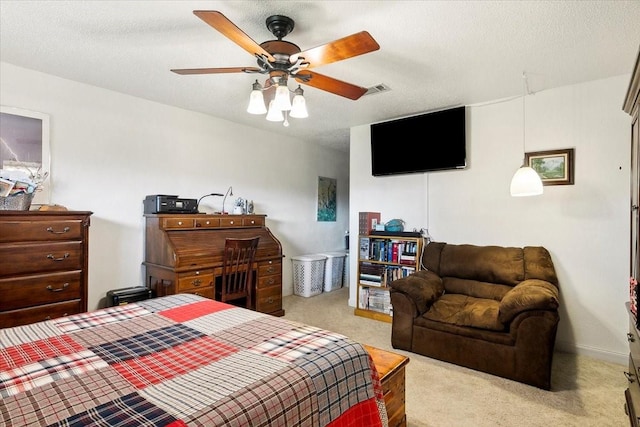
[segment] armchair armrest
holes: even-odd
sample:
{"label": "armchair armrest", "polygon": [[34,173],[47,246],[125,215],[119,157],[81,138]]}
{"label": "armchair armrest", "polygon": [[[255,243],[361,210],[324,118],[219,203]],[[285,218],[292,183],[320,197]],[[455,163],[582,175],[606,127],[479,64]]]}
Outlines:
{"label": "armchair armrest", "polygon": [[550,282],[537,279],[530,279],[522,282],[506,293],[499,304],[498,320],[505,324],[509,323],[519,313],[529,310],[557,310],[559,305],[558,296],[558,288]]}
{"label": "armchair armrest", "polygon": [[420,314],[424,313],[430,307],[433,302],[443,294],[444,288],[441,278],[431,271],[424,270],[420,270],[408,276],[398,279],[389,283],[390,292],[399,292],[404,294],[415,303],[417,309]]}

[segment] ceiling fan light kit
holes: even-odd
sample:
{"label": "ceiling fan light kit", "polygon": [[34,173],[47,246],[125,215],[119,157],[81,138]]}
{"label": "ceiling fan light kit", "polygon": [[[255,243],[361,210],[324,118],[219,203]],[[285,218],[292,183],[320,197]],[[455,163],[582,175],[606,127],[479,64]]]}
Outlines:
{"label": "ceiling fan light kit", "polygon": [[[221,13],[217,11],[205,11],[197,10],[192,13],[255,57],[258,67],[232,67],[216,68],[172,69],[172,72],[182,75],[227,73],[256,73],[269,75],[262,86],[257,80],[253,83],[247,112],[251,114],[265,114],[268,121],[282,121],[284,126],[289,126],[288,117],[301,118],[308,117],[304,92],[300,85],[293,92],[288,88],[287,84],[290,77],[300,84],[305,84],[355,101],[366,93],[368,89],[311,71],[312,68],[343,60],[374,51],[381,48],[368,32],[364,31],[303,51],[295,44],[281,39],[290,33],[295,26],[294,20],[284,15],[271,15],[266,20],[266,26],[277,39],[258,44]],[[264,92],[273,90],[274,94],[269,94],[268,109],[266,108]]]}

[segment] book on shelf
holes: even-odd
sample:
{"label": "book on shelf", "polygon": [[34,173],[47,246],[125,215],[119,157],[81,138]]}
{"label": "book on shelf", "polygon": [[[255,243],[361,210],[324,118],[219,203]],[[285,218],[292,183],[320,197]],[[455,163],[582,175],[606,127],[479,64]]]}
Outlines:
{"label": "book on shelf", "polygon": [[381,281],[370,280],[366,279],[360,279],[360,284],[362,285],[378,287],[382,287],[383,285]]}
{"label": "book on shelf", "polygon": [[401,244],[400,242],[396,241],[392,241],[391,244],[391,262],[397,263],[399,260],[399,252]]}
{"label": "book on shelf", "polygon": [[360,237],[360,246],[359,244],[360,259],[369,259],[370,255],[370,239],[366,237]]}
{"label": "book on shelf", "polygon": [[381,223],[381,216],[380,212],[359,212],[359,234],[363,235],[368,234],[375,229],[377,224]]}

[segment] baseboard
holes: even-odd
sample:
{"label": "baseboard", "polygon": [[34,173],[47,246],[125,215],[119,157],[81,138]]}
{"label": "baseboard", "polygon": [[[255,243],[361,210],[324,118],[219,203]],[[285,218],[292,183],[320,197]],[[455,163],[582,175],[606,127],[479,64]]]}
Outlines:
{"label": "baseboard", "polygon": [[625,366],[628,364],[629,353],[621,353],[609,351],[587,346],[577,345],[574,343],[570,343],[561,341],[556,341],[555,349],[558,351],[581,355],[608,362],[618,364]]}

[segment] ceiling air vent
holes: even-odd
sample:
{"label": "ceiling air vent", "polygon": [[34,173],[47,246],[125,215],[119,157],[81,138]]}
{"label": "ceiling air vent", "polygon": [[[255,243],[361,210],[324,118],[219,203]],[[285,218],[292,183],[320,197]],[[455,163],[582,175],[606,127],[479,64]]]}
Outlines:
{"label": "ceiling air vent", "polygon": [[379,84],[378,84],[368,88],[364,95],[370,95],[389,91],[391,90],[386,84],[382,83],[381,83]]}

